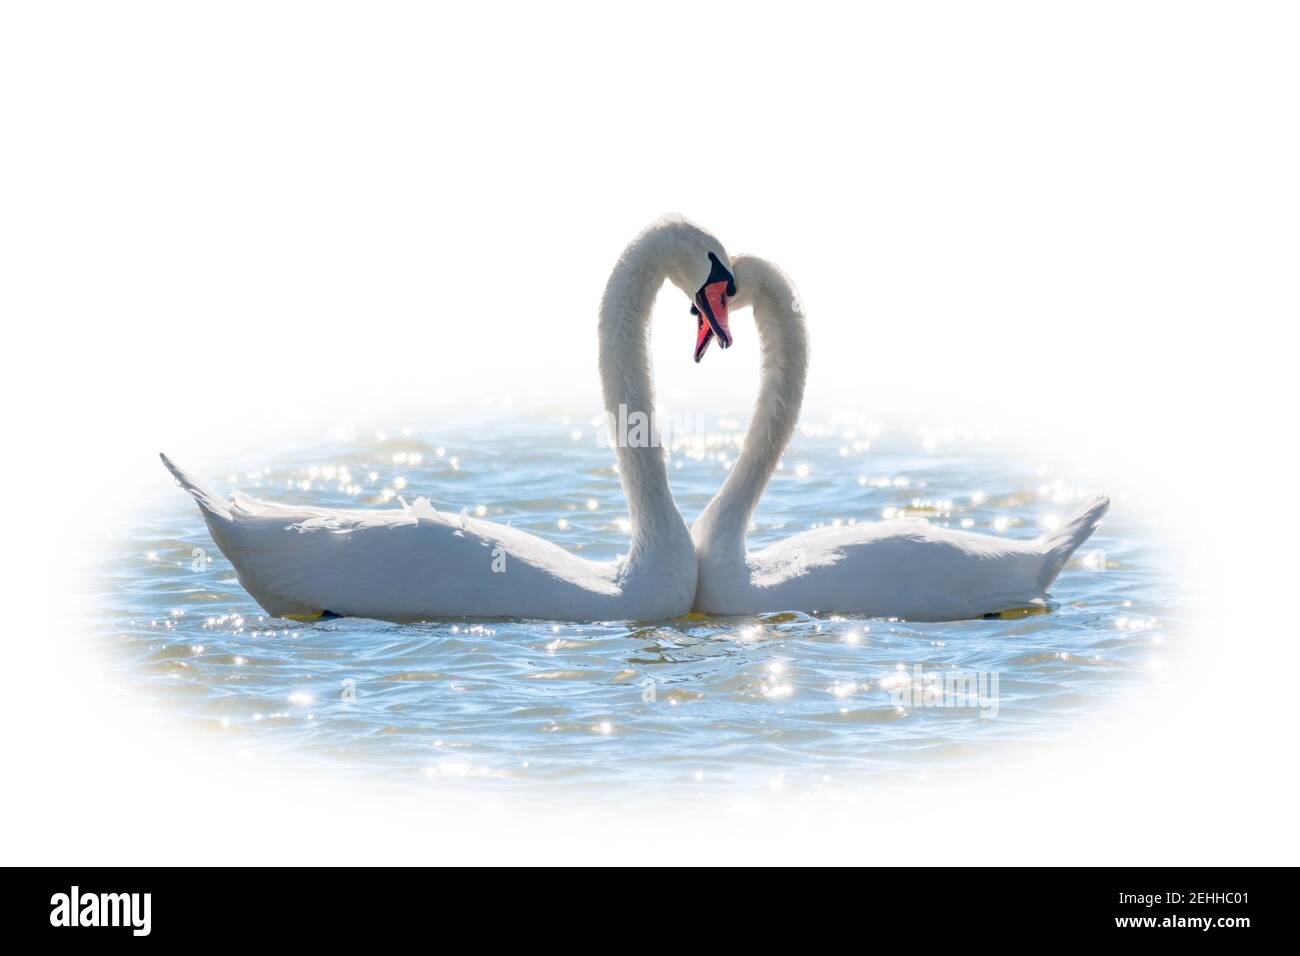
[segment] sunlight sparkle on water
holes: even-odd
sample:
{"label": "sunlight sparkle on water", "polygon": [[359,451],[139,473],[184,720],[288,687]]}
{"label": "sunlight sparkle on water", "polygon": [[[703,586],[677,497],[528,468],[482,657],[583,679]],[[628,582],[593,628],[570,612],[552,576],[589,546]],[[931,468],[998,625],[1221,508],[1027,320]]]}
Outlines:
{"label": "sunlight sparkle on water", "polygon": [[[138,518],[124,518],[85,599],[100,625],[106,673],[142,706],[183,724],[212,724],[236,751],[371,776],[378,772],[438,789],[528,782],[646,794],[686,787],[803,790],[851,780],[915,775],[955,764],[1002,766],[1010,748],[1038,746],[1104,715],[1169,672],[1183,610],[1175,561],[1130,509],[1117,507],[1056,583],[1051,613],[1009,619],[921,625],[845,614],[797,613],[640,623],[465,620],[398,624],[344,618],[295,623],[266,616],[244,590],[188,498],[163,481]],[[397,508],[426,497],[446,515],[508,523],[605,561],[627,553],[631,528],[612,450],[596,443],[600,417],[585,409],[567,412],[454,429],[393,422],[341,431],[319,445],[226,462],[205,477],[224,491],[261,484],[260,496],[294,505]],[[922,436],[849,411],[827,418],[808,415],[754,515],[748,543],[752,551],[814,526],[846,528],[892,516],[1025,539],[1054,529],[1094,487],[1113,494],[1122,490],[1061,463],[1022,459],[957,429],[934,426]],[[746,418],[739,416],[672,436],[671,487],[686,522],[693,521],[739,454]],[[997,719],[981,720],[957,708],[896,706],[890,692],[909,688],[916,664],[937,675],[948,669],[998,673],[1004,690]]]}

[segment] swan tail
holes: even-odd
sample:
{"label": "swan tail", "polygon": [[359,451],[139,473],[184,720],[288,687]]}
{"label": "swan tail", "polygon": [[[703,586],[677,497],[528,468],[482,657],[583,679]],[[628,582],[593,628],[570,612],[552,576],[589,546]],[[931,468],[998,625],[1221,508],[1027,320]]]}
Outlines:
{"label": "swan tail", "polygon": [[240,533],[235,512],[229,502],[200,485],[192,476],[173,462],[163,453],[159,457],[180,486],[190,493],[196,501],[207,526],[215,542],[233,566],[240,582],[259,604],[270,614],[298,621],[310,621],[333,616],[329,611],[284,598],[273,592],[249,564],[249,540]]}
{"label": "swan tail", "polygon": [[1045,593],[1060,572],[1069,558],[1091,535],[1109,508],[1110,498],[1099,496],[1082,507],[1062,523],[1059,528],[1040,537],[1038,543],[1045,559],[1040,578],[1040,586]]}
{"label": "swan tail", "polygon": [[171,461],[165,454],[160,454],[161,461],[174,477],[179,485],[193,496],[207,519],[217,518],[228,521],[232,519],[231,507],[224,499],[206,489],[184,470]]}

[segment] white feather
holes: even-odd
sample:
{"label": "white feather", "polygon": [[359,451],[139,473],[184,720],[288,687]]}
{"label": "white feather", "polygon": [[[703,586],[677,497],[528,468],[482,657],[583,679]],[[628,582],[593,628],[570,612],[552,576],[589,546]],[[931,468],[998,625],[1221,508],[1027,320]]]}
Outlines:
{"label": "white feather", "polygon": [[[660,619],[688,613],[696,590],[697,564],[689,532],[671,497],[660,448],[618,446],[619,474],[628,500],[633,535],[629,554],[614,561],[591,562],[527,532],[469,516],[467,508],[451,519],[435,510],[426,498],[388,510],[343,510],[279,505],[236,494],[230,503],[209,492],[163,455],[163,461],[182,486],[194,496],[217,544],[233,564],[244,587],[269,613],[309,618],[323,612],[397,620],[471,616],[580,620]],[[610,277],[599,309],[600,369],[607,411],[617,415],[620,406],[650,415],[655,407],[647,347],[649,315],[657,293],[667,279],[691,297],[711,272],[710,254],[729,262],[719,241],[682,217],[669,216],[649,226],[624,251]]]}
{"label": "white feather", "polygon": [[807,330],[799,298],[790,280],[774,265],[754,256],[738,256],[733,262],[738,292],[732,308],[752,305],[763,354],[762,385],[742,451],[723,486],[691,529],[700,564],[695,611],[733,614],[788,610],[859,612],[872,616],[931,621],[962,619],[1045,603],[1048,589],[1071,553],[1091,534],[1110,503],[1103,497],[1086,505],[1053,532],[1028,542],[936,527],[918,519],[826,527],[801,533],[755,553],[746,551],[745,535],[754,509],[791,436],[798,418],[807,372]]}

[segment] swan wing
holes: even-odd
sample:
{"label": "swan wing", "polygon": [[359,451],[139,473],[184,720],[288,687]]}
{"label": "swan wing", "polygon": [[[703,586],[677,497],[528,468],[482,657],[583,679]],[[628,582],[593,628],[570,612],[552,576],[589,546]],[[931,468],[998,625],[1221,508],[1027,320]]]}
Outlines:
{"label": "swan wing", "polygon": [[581,617],[618,594],[618,564],[588,561],[525,531],[465,515],[445,516],[422,499],[414,505],[387,509],[331,509],[282,505],[237,494],[230,503],[201,488],[187,473],[163,458],[180,483],[195,496],[215,541],[235,568],[242,585],[272,614],[306,619],[325,613],[402,620],[449,616]]}
{"label": "swan wing", "polygon": [[872,615],[935,621],[965,619],[1012,609],[1045,605],[1047,590],[1068,557],[1090,535],[1109,503],[1100,498],[1070,518],[1058,532],[1032,540],[1018,540],[933,526],[922,520],[897,520],[817,529],[794,536],[748,556],[751,589],[765,607],[828,611],[857,611]]}

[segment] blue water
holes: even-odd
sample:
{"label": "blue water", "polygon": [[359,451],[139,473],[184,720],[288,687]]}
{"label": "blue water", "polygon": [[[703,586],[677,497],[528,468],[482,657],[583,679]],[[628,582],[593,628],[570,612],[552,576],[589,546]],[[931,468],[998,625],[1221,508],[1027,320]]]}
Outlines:
{"label": "blue water", "polygon": [[[925,433],[841,415],[836,419],[807,416],[758,510],[750,545],[759,545],[824,522],[876,520],[889,510],[991,533],[1028,538],[1099,490],[1116,497],[1106,523],[1056,580],[1053,611],[1014,619],[931,624],[796,613],[740,618],[695,617],[646,625],[451,621],[401,625],[350,618],[306,625],[267,617],[240,586],[187,496],[168,482],[119,527],[87,585],[99,665],[137,702],[244,751],[433,788],[579,789],[611,793],[852,786],[866,780],[1000,760],[1029,744],[1052,742],[1150,689],[1173,652],[1188,600],[1155,527],[1128,503],[1117,476],[1088,481],[1065,465],[1014,455],[979,434]],[[597,444],[592,417],[556,414],[426,429],[401,424],[207,469],[200,476],[218,490],[315,505],[398,507],[395,497],[427,496],[442,510],[468,511],[534,531],[596,559],[627,549],[626,512],[610,449]],[[736,418],[693,419],[669,463],[674,492],[688,522],[696,516],[721,481],[742,437]],[[985,695],[940,707],[912,691],[919,663],[923,682],[953,669],[983,675]]]}

